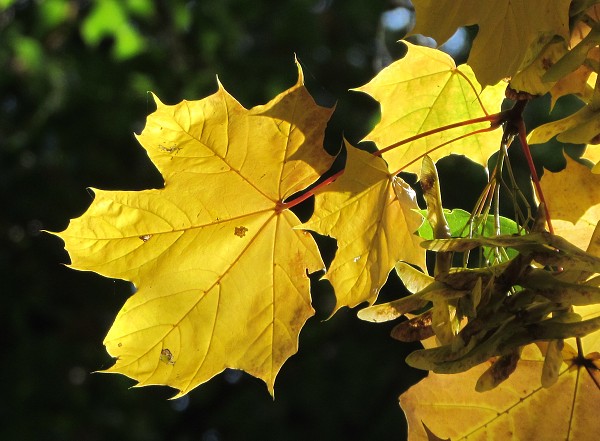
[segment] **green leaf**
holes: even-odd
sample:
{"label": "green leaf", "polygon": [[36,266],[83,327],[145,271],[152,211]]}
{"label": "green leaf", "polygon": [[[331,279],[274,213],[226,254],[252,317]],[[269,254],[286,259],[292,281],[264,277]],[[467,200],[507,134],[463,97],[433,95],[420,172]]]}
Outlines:
{"label": "green leaf", "polygon": [[[467,211],[460,209],[443,209],[444,215],[449,225],[452,237],[469,237],[469,223],[471,215]],[[485,221],[475,220],[474,225],[479,224],[478,234],[484,236],[491,236],[496,235],[494,215],[489,215]],[[501,234],[506,235],[519,234],[519,227],[516,222],[508,218],[500,216],[500,226]],[[433,230],[430,223],[426,220],[417,231],[417,234],[425,240],[434,240]],[[420,212],[425,218],[427,214],[427,210],[420,210]]]}
{"label": "green leaf", "polygon": [[129,22],[128,14],[121,3],[114,0],[104,0],[95,4],[93,10],[85,19],[81,29],[84,40],[90,45],[96,45],[106,36],[113,36],[116,40],[113,52],[114,57],[119,60],[124,60],[133,57],[142,51],[145,45],[145,41],[139,33]]}

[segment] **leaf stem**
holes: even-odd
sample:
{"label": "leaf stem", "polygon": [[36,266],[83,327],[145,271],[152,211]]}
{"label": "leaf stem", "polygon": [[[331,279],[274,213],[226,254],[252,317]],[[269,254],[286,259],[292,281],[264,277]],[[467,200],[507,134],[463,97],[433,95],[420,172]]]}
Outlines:
{"label": "leaf stem", "polygon": [[[449,144],[462,139],[470,136],[495,130],[499,126],[495,125],[490,125],[492,126],[481,129],[476,130],[462,135],[445,142],[431,149],[420,155],[404,165],[402,168],[392,173],[392,177],[396,175],[406,168],[424,157],[432,152]],[[379,153],[380,155],[383,151],[382,149]],[[378,153],[376,151],[374,155]]]}
{"label": "leaf stem", "polygon": [[[503,112],[495,114],[454,123],[434,129],[418,134],[397,142],[375,152],[373,155],[380,156],[384,153],[400,146],[428,136],[458,127],[489,121],[491,130],[501,126]],[[479,132],[471,132],[472,135]],[[462,139],[460,138],[455,138],[455,140]],[[419,160],[422,156],[418,158]],[[442,145],[448,144],[446,143]]]}
{"label": "leaf stem", "polygon": [[543,203],[543,208],[545,212],[548,229],[551,234],[554,234],[554,230],[552,224],[548,206],[545,199],[535,167],[527,141],[525,125],[522,118],[517,122],[518,136],[530,170],[536,194],[540,203]]}
{"label": "leaf stem", "polygon": [[[502,123],[503,112],[458,122],[444,126],[418,134],[395,143],[373,153],[374,156],[379,156],[388,151],[421,138],[458,127],[489,121],[490,127],[474,131],[464,135],[457,137],[438,146],[432,149],[405,165],[405,167],[421,159],[430,152],[442,147],[448,144],[472,135],[493,130],[499,127]],[[330,177],[326,179],[298,197],[286,202],[279,202],[276,208],[276,212],[280,212],[286,209],[289,209],[303,202],[313,196],[316,192],[332,183],[344,173],[344,168]],[[401,170],[391,174],[395,177]]]}
{"label": "leaf stem", "polygon": [[576,337],[576,342],[578,357],[582,361],[585,357],[582,345],[582,342],[580,337]]}
{"label": "leaf stem", "polygon": [[342,169],[336,173],[315,186],[301,195],[287,202],[280,202],[277,207],[276,210],[278,213],[286,209],[289,209],[303,202],[313,196],[320,189],[325,187],[333,182],[338,178],[344,173],[345,169]]}

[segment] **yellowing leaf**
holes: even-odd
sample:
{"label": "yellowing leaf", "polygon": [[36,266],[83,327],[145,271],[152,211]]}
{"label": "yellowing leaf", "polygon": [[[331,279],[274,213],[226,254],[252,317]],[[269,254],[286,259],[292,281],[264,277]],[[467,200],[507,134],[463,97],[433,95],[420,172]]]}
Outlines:
{"label": "yellowing leaf", "polygon": [[[592,96],[594,86],[596,79],[596,75],[590,67],[584,64],[583,64],[573,72],[570,73],[554,84],[550,90],[551,98],[551,108],[553,108],[559,98],[566,95],[573,94],[581,98],[584,102],[589,103]],[[600,57],[600,50],[593,50],[594,54]],[[590,80],[593,83],[590,85]]]}
{"label": "yellowing leaf", "polygon": [[[487,116],[486,108],[495,108],[504,98],[505,85],[487,88],[479,95],[479,86],[470,68],[465,65],[457,67],[451,57],[441,51],[404,42],[409,47],[406,56],[382,70],[367,84],[357,89],[370,95],[381,103],[381,120],[365,139],[375,142],[380,150],[393,144],[421,133],[465,120]],[[401,170],[416,173],[420,171],[422,157],[427,154],[435,162],[439,159],[452,153],[467,155],[472,160],[485,166],[490,155],[499,149],[500,133],[482,133],[439,148],[440,144],[477,130],[489,127],[488,121],[439,132],[403,145],[382,154],[393,172]]]}
{"label": "yellowing leaf", "polygon": [[583,144],[594,143],[594,139],[600,136],[600,112],[593,110],[589,104],[568,117],[542,125],[534,129],[531,133],[528,140],[529,144],[537,144],[544,143],[556,136],[558,141],[566,143]]}
{"label": "yellowing leaf", "polygon": [[220,86],[216,93],[200,101],[184,101],[176,105],[165,105],[157,100],[157,110],[149,116],[139,140],[165,179],[165,188],[135,192],[95,190],[96,196],[88,211],[59,235],[65,242],[74,268],[133,281],[139,290],[127,300],[104,341],[109,353],[116,358],[116,364],[106,371],[124,374],[138,381],[138,385],[162,384],[172,386],[182,395],[229,367],[243,370],[265,381],[271,393],[276,375],[287,358],[296,352],[299,330],[312,313],[307,273],[322,269],[323,265],[315,242],[308,233],[295,229],[300,220],[281,204],[284,199],[313,182],[331,165],[332,158],[322,150],[323,133],[331,111],[316,105],[303,85],[301,69],[296,85],[279,95],[266,105],[246,110]]}
{"label": "yellowing leaf", "polygon": [[510,86],[515,90],[520,91],[525,91],[533,95],[543,95],[551,89],[557,80],[551,81],[545,81],[541,78],[548,70],[553,65],[568,51],[564,40],[560,39],[557,41],[552,41],[543,49],[532,63],[513,77],[510,82]]}
{"label": "yellowing leaf", "polygon": [[[595,352],[600,352],[600,331],[596,331],[582,337],[581,339],[583,346],[588,353]],[[585,320],[591,319],[600,316],[600,304],[592,304],[594,305],[576,306],[574,309],[577,314],[581,315],[582,319]],[[575,347],[575,339],[569,339],[569,344]]]}
{"label": "yellowing leaf", "polygon": [[400,396],[400,404],[408,419],[410,441],[428,440],[427,435],[421,423],[426,424],[431,431],[441,438],[449,437],[453,441],[467,440],[472,441],[536,440],[555,441],[592,439],[600,429],[600,421],[597,417],[597,404],[600,399],[600,391],[593,377],[598,375],[598,369],[594,366],[587,368],[575,364],[574,360],[568,360],[568,365],[563,364],[556,383],[550,388],[543,388],[540,383],[543,359],[538,349],[530,344],[525,349],[514,373],[505,381],[492,390],[482,393],[474,391],[477,381],[490,364],[483,364],[461,374],[443,375],[433,373]]}
{"label": "yellowing leaf", "polygon": [[592,29],[586,36],[573,47],[559,60],[554,63],[545,73],[542,73],[542,80],[547,81],[556,81],[569,73],[574,71],[584,63],[591,49],[596,47],[600,42],[600,33],[598,29]]}
{"label": "yellowing leaf", "polygon": [[[583,345],[589,353],[596,352],[600,353],[600,332],[593,332],[581,338],[581,341]],[[582,316],[583,320],[591,319],[600,316],[600,304],[590,304],[592,305],[578,306],[574,307],[575,312]],[[593,233],[592,238],[587,248],[587,252],[593,256],[600,257],[600,223],[599,223]],[[574,339],[570,339],[569,343],[575,348],[576,343]],[[600,280],[599,280],[592,286],[600,286]]]}
{"label": "yellowing leaf", "polygon": [[316,194],[314,215],[303,227],[336,238],[338,247],[335,257],[325,276],[333,285],[337,300],[335,311],[343,306],[353,307],[365,301],[374,302],[390,271],[398,261],[402,260],[425,268],[425,251],[419,247],[420,238],[414,234],[423,219],[414,210],[418,209],[414,192],[402,179],[390,175],[385,163],[381,158],[347,145],[348,155],[344,174],[333,183]]}
{"label": "yellowing leaf", "polygon": [[540,182],[552,220],[555,233],[565,238],[582,249],[586,249],[589,243],[596,225],[600,219],[600,176],[592,173],[590,169],[567,156],[567,167],[556,174],[546,170]]}
{"label": "yellowing leaf", "polygon": [[580,2],[574,1],[570,9],[572,26],[569,44],[571,51],[557,63],[546,72],[544,80],[559,80],[551,90],[552,98],[551,106],[553,107],[557,99],[561,96],[573,93],[581,97],[586,103],[590,103],[597,75],[595,71],[600,61],[600,49],[597,45],[599,36],[597,26],[591,27],[593,23],[598,23],[600,16],[600,6],[596,4],[588,8],[592,2]]}
{"label": "yellowing leaf", "polygon": [[590,161],[596,165],[592,169],[592,173],[596,174],[600,173],[600,147],[588,145],[585,151],[581,157]]}
{"label": "yellowing leaf", "polygon": [[440,44],[446,41],[460,26],[476,24],[480,28],[475,38],[467,63],[472,67],[480,83],[485,86],[497,84],[501,79],[512,76],[535,59],[542,48],[557,34],[567,40],[569,35],[569,8],[570,0],[491,0],[487,1],[473,0],[456,1],[452,0],[413,0],[416,12],[416,26],[412,33],[421,33],[432,37]]}

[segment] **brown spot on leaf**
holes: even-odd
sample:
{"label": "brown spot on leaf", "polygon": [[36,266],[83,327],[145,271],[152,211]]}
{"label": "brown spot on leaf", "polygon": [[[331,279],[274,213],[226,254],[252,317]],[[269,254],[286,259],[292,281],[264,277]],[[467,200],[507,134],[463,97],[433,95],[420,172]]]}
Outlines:
{"label": "brown spot on leaf", "polygon": [[159,150],[167,153],[174,154],[178,153],[181,148],[176,145],[168,146],[162,145],[164,144],[159,144],[158,147]]}
{"label": "brown spot on leaf", "polygon": [[168,365],[173,365],[175,364],[175,360],[173,359],[173,355],[169,349],[166,348],[161,350],[160,359],[160,361]]}
{"label": "brown spot on leaf", "polygon": [[426,174],[421,177],[420,184],[422,188],[424,193],[428,193],[433,187],[435,183],[435,176],[432,174]]}
{"label": "brown spot on leaf", "polygon": [[147,235],[143,235],[139,236],[139,239],[143,241],[143,242],[147,242],[152,236],[151,234],[145,234]]}
{"label": "brown spot on leaf", "polygon": [[234,234],[239,237],[242,238],[243,238],[248,230],[249,229],[243,226],[239,226],[241,227],[235,227],[235,229]]}
{"label": "brown spot on leaf", "polygon": [[507,379],[515,370],[520,357],[520,351],[516,350],[508,354],[498,357],[493,364],[479,379],[476,385],[476,390],[479,392],[483,392],[494,388]]}
{"label": "brown spot on leaf", "polygon": [[397,340],[405,342],[412,342],[426,339],[434,335],[434,331],[432,325],[432,315],[431,310],[397,325],[391,330],[391,337]]}
{"label": "brown spot on leaf", "polygon": [[553,62],[552,60],[547,58],[543,58],[542,61],[542,66],[544,70],[548,70],[549,68],[553,66]]}
{"label": "brown spot on leaf", "polygon": [[589,144],[600,144],[600,134],[598,134],[593,137],[592,137],[588,143]]}

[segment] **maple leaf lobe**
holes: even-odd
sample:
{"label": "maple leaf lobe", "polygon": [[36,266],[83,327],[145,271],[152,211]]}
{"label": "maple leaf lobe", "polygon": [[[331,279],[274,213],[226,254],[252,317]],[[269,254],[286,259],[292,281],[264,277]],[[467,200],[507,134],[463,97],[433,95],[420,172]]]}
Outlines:
{"label": "maple leaf lobe", "polygon": [[467,63],[472,67],[479,82],[482,86],[494,85],[503,79],[512,76],[532,62],[547,43],[557,34],[567,40],[569,36],[569,12],[570,0],[558,0],[550,2],[546,0],[495,0],[484,2],[477,0],[456,1],[452,0],[413,0],[416,13],[416,25],[411,34],[424,34],[432,37],[440,44],[449,39],[459,26],[478,25],[479,31],[474,40]]}

